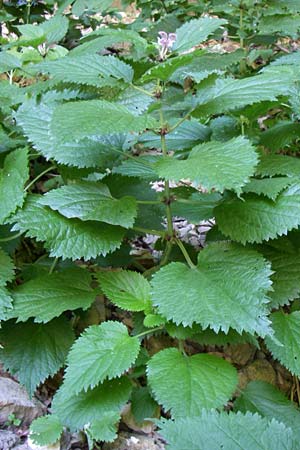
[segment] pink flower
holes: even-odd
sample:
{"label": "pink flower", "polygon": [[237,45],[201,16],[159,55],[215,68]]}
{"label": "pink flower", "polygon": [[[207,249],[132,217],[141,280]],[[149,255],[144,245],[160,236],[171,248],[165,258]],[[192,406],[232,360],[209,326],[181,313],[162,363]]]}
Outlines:
{"label": "pink flower", "polygon": [[177,37],[176,33],[169,33],[169,34],[163,31],[159,31],[158,43],[160,48],[159,50],[160,58],[164,60],[169,49],[171,49],[177,38]]}

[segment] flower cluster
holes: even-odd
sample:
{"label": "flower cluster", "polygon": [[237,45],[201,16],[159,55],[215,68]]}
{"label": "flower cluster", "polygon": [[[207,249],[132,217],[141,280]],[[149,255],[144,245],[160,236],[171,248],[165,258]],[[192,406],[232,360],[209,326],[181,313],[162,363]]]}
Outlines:
{"label": "flower cluster", "polygon": [[167,54],[168,50],[171,49],[175,42],[177,38],[177,37],[176,33],[167,33],[163,31],[161,31],[158,33],[160,37],[158,38],[159,52],[160,59],[165,59]]}

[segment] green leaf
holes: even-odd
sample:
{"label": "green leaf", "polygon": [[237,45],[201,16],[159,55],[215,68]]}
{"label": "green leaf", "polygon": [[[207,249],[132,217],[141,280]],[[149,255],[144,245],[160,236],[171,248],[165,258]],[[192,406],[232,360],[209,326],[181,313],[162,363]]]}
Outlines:
{"label": "green leaf", "polygon": [[59,273],[49,274],[32,279],[20,285],[11,292],[13,300],[13,309],[9,314],[9,318],[15,318],[23,322],[34,316],[36,322],[47,322],[58,316],[63,312],[69,310],[74,310],[80,308],[87,309],[95,299],[96,292],[90,286],[92,281],[90,273],[83,269],[77,268],[71,268]]}
{"label": "green leaf", "polygon": [[287,121],[283,121],[276,124],[272,127],[262,133],[260,137],[260,144],[268,148],[273,151],[279,150],[285,147],[298,138],[300,134],[300,124],[292,122]]}
{"label": "green leaf", "polygon": [[286,15],[278,14],[277,15],[267,16],[262,16],[259,22],[259,28],[260,34],[272,34],[279,33],[285,36],[290,36],[295,39],[299,38],[300,24],[300,19],[298,14],[294,16],[290,14]]}
{"label": "green leaf", "polygon": [[300,252],[298,251],[291,252],[285,250],[284,246],[280,246],[277,248],[273,248],[269,247],[263,250],[264,257],[271,262],[272,269],[274,272],[271,278],[273,283],[272,286],[273,290],[269,294],[272,307],[275,308],[289,303],[300,295],[299,275],[300,267]]}
{"label": "green leaf", "polygon": [[248,242],[252,243],[255,242],[259,243],[265,240],[286,234],[290,230],[297,228],[300,224],[300,194],[298,185],[293,185],[278,196],[275,202],[268,199],[251,194],[245,195],[243,199],[233,198],[218,205],[215,209],[215,215],[219,229],[224,235],[244,244]]}
{"label": "green leaf", "polygon": [[68,218],[78,218],[83,221],[92,220],[104,222],[113,225],[119,225],[128,228],[133,226],[137,212],[137,208],[136,201],[134,197],[125,196],[120,199],[116,199],[112,197],[107,186],[103,184],[95,182],[86,182],[82,181],[77,183],[63,186],[61,188],[52,190],[41,198],[39,203],[48,206],[52,209],[57,211],[64,216]]}
{"label": "green leaf", "polygon": [[24,24],[26,25],[21,25],[17,26],[18,31],[21,33],[21,37],[15,41],[12,41],[11,46],[14,46],[18,47],[23,46],[37,47],[41,44],[46,41],[46,36],[44,30],[39,26],[34,25],[30,24]]}
{"label": "green leaf", "polygon": [[208,246],[198,254],[198,266],[192,269],[181,263],[172,263],[162,268],[154,274],[152,281],[152,296],[153,304],[158,307],[158,312],[168,319],[185,326],[190,326],[194,323],[198,323],[204,328],[210,327],[217,332],[221,330],[227,333],[230,327],[240,332],[244,331],[255,332],[263,336],[270,333],[269,322],[266,317],[267,313],[266,305],[268,301],[265,296],[271,285],[270,277],[271,273],[270,266],[257,252],[242,247],[235,244],[221,243],[215,243]]}
{"label": "green leaf", "polygon": [[11,231],[24,231],[27,236],[38,239],[36,241],[45,241],[45,246],[50,252],[50,256],[75,259],[83,258],[87,260],[95,257],[101,254],[105,256],[106,254],[115,250],[120,247],[125,230],[119,227],[106,224],[100,224],[97,222],[83,222],[78,219],[68,219],[44,206],[39,203],[40,196],[32,195],[27,200],[25,206],[20,210],[10,219],[10,223],[15,223]]}
{"label": "green leaf", "polygon": [[64,38],[67,33],[69,25],[69,22],[66,16],[57,14],[49,19],[41,23],[39,26],[46,38],[47,43],[50,44],[56,43],[60,41]]}
{"label": "green leaf", "polygon": [[[274,313],[271,315],[272,325],[274,332],[274,336],[277,341],[267,338],[266,339],[266,345],[271,352],[274,358],[279,360],[291,373],[299,377],[300,373],[300,311],[297,311],[290,314],[286,314],[280,311]],[[283,345],[279,345],[280,342]]]}
{"label": "green leaf", "polygon": [[82,56],[73,57],[67,56],[54,61],[46,61],[34,67],[44,73],[49,73],[56,83],[69,81],[69,82],[100,87],[114,85],[114,81],[123,79],[125,82],[130,83],[133,77],[133,70],[130,65],[127,64],[113,56],[86,55]]}
{"label": "green leaf", "polygon": [[20,60],[15,54],[4,51],[1,51],[0,56],[0,73],[2,73],[7,72],[16,68],[21,68],[22,64]]}
{"label": "green leaf", "polygon": [[278,175],[295,176],[300,176],[300,160],[297,158],[284,155],[264,155],[260,157],[260,161],[255,172],[259,175],[264,176],[274,176]]}
{"label": "green leaf", "polygon": [[54,415],[46,415],[48,416],[40,417],[33,421],[30,427],[30,436],[34,443],[40,446],[44,446],[46,445],[53,444],[58,441],[60,437],[63,430],[63,427],[58,417]]}
{"label": "green leaf", "polygon": [[226,189],[231,189],[240,194],[241,188],[246,183],[248,179],[254,172],[255,167],[258,161],[258,157],[252,144],[242,137],[237,137],[225,143],[219,142],[210,142],[199,145],[193,148],[187,160],[179,160],[169,157],[160,160],[155,164],[159,177],[179,181],[187,178],[208,190],[216,190],[222,192]]}
{"label": "green leaf", "polygon": [[196,100],[198,107],[196,114],[203,116],[217,114],[239,108],[259,102],[269,100],[275,100],[280,95],[287,95],[288,82],[283,75],[274,76],[274,74],[267,73],[242,79],[218,79],[213,87],[204,91],[200,90]]}
{"label": "green leaf", "polygon": [[4,163],[4,167],[0,171],[0,223],[3,223],[10,215],[16,211],[17,207],[22,206],[25,196],[24,185],[29,175],[27,149],[17,149],[6,156]]}
{"label": "green leaf", "polygon": [[76,396],[72,394],[62,386],[57,392],[54,397],[52,405],[52,411],[60,418],[61,422],[67,426],[73,431],[82,429],[88,424],[92,424],[104,417],[109,413],[118,413],[128,400],[131,393],[132,386],[128,378],[122,376],[122,378],[106,381],[93,389],[90,389],[86,392],[82,392]]}
{"label": "green leaf", "polygon": [[[93,167],[105,165],[109,152],[109,146],[101,143],[88,140],[83,140],[77,143],[73,142],[69,143],[63,143],[51,132],[50,127],[55,103],[49,101],[50,93],[43,95],[43,100],[40,104],[36,104],[35,100],[29,100],[23,103],[15,115],[17,122],[23,129],[25,134],[39,152],[48,159],[54,159],[62,164],[80,167]],[[52,90],[51,95],[54,95]]]}
{"label": "green leaf", "polygon": [[160,422],[161,434],[168,443],[168,450],[240,450],[260,450],[264,449],[281,450],[297,450],[297,445],[293,438],[292,431],[283,424],[274,420],[270,421],[255,414],[247,413],[244,415],[240,413],[220,413],[213,411],[203,411],[199,417],[184,418],[173,421],[165,421]]}
{"label": "green leaf", "polygon": [[127,328],[122,323],[110,321],[107,321],[98,326],[91,326],[85,330],[83,334],[78,338],[71,350],[68,357],[68,365],[65,376],[65,384],[71,392],[77,394],[82,390],[93,388],[106,379],[111,379],[115,377],[120,377],[124,372],[130,368],[137,358],[140,348],[140,344],[138,338],[128,336]]}
{"label": "green leaf", "polygon": [[98,441],[113,442],[117,438],[118,424],[120,420],[120,413],[112,411],[103,414],[101,418],[94,420],[90,427],[88,428],[88,432],[93,440]]}
{"label": "green leaf", "polygon": [[4,287],[0,286],[0,322],[7,319],[8,314],[12,308],[12,301],[13,301],[8,290]]}
{"label": "green leaf", "polygon": [[152,128],[157,126],[156,120],[149,116],[144,115],[138,117],[132,114],[123,106],[108,102],[104,100],[87,100],[85,101],[71,102],[59,105],[54,109],[50,127],[52,133],[58,137],[63,142],[77,141],[88,137],[106,135],[114,133],[141,131],[147,128]]}
{"label": "green leaf", "polygon": [[3,322],[0,332],[0,338],[3,348],[0,348],[0,358],[5,367],[11,374],[16,376],[24,386],[32,396],[37,386],[49,376],[53,376],[65,363],[66,357],[71,346],[74,340],[74,335],[70,325],[65,318],[61,317],[46,324],[36,324],[31,321],[19,324],[15,324],[11,321],[7,322]]}
{"label": "green leaf", "polygon": [[102,272],[97,275],[100,285],[100,286],[107,298],[119,307],[126,310],[133,311],[142,311],[151,309],[150,296],[150,284],[141,274],[131,271],[121,270],[119,271],[108,271]]}
{"label": "green leaf", "polygon": [[157,175],[154,169],[154,163],[161,157],[156,155],[141,155],[143,156],[138,156],[134,159],[129,159],[122,162],[121,165],[113,168],[113,174],[119,174],[131,177],[139,177],[144,179],[147,178],[150,180],[157,180]]}
{"label": "green leaf", "polygon": [[223,406],[231,397],[236,387],[238,381],[236,369],[224,360],[213,355],[201,354],[194,355],[190,357],[183,355],[175,348],[169,348],[156,353],[149,361],[147,369],[147,378],[156,400],[162,405],[166,411],[170,410],[173,417],[196,416],[200,414],[203,408],[218,408]]}
{"label": "green leaf", "polygon": [[131,399],[131,409],[135,419],[140,424],[146,419],[153,417],[157,414],[159,407],[157,403],[150,394],[148,387],[137,387],[133,389]]}
{"label": "green leaf", "polygon": [[191,20],[180,27],[176,31],[177,38],[172,48],[175,52],[181,52],[187,50],[200,43],[206,40],[209,35],[215,32],[218,28],[227,23],[226,20],[209,17],[203,17],[203,18]]}
{"label": "green leaf", "polygon": [[14,264],[11,258],[0,248],[0,287],[4,287],[7,283],[12,281],[14,277],[14,268],[15,270]]}
{"label": "green leaf", "polygon": [[72,13],[77,16],[81,16],[85,11],[85,10],[96,11],[99,13],[104,11],[114,2],[111,0],[76,0],[72,8]]}
{"label": "green leaf", "polygon": [[[177,201],[172,203],[172,213],[174,216],[183,217],[192,223],[197,224],[201,221],[211,219],[214,217],[214,209],[218,204],[222,198],[220,194],[216,193],[212,193],[208,194],[204,193],[196,192],[186,199],[176,198]],[[176,196],[176,189],[175,194]]]}
{"label": "green leaf", "polygon": [[299,428],[300,416],[300,410],[279,390],[270,384],[262,381],[251,381],[243,391],[241,396],[235,401],[234,405],[235,409],[239,410],[244,413],[250,412],[257,413],[270,420],[275,419],[280,422],[291,428],[298,441],[300,436]]}
{"label": "green leaf", "polygon": [[274,178],[256,179],[252,179],[243,187],[243,192],[250,193],[248,192],[254,193],[258,195],[262,195],[271,199],[275,201],[279,194],[285,189],[292,184],[296,182],[296,178],[282,177],[278,177]]}

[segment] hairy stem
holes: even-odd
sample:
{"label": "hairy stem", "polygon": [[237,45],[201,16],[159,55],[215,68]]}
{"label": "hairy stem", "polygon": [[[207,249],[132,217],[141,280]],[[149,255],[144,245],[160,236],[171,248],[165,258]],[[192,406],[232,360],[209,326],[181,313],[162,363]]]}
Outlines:
{"label": "hairy stem", "polygon": [[26,191],[30,188],[41,178],[46,174],[52,170],[56,168],[57,167],[53,165],[46,169],[33,179],[24,189],[24,191]]}

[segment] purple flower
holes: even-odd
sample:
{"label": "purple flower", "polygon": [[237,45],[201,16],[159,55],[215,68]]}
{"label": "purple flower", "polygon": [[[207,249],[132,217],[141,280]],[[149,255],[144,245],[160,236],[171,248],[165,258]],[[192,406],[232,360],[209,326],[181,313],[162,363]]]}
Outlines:
{"label": "purple flower", "polygon": [[159,34],[158,41],[160,58],[164,60],[169,49],[171,49],[177,38],[177,37],[176,33],[167,33],[163,31],[161,31],[157,34]]}

